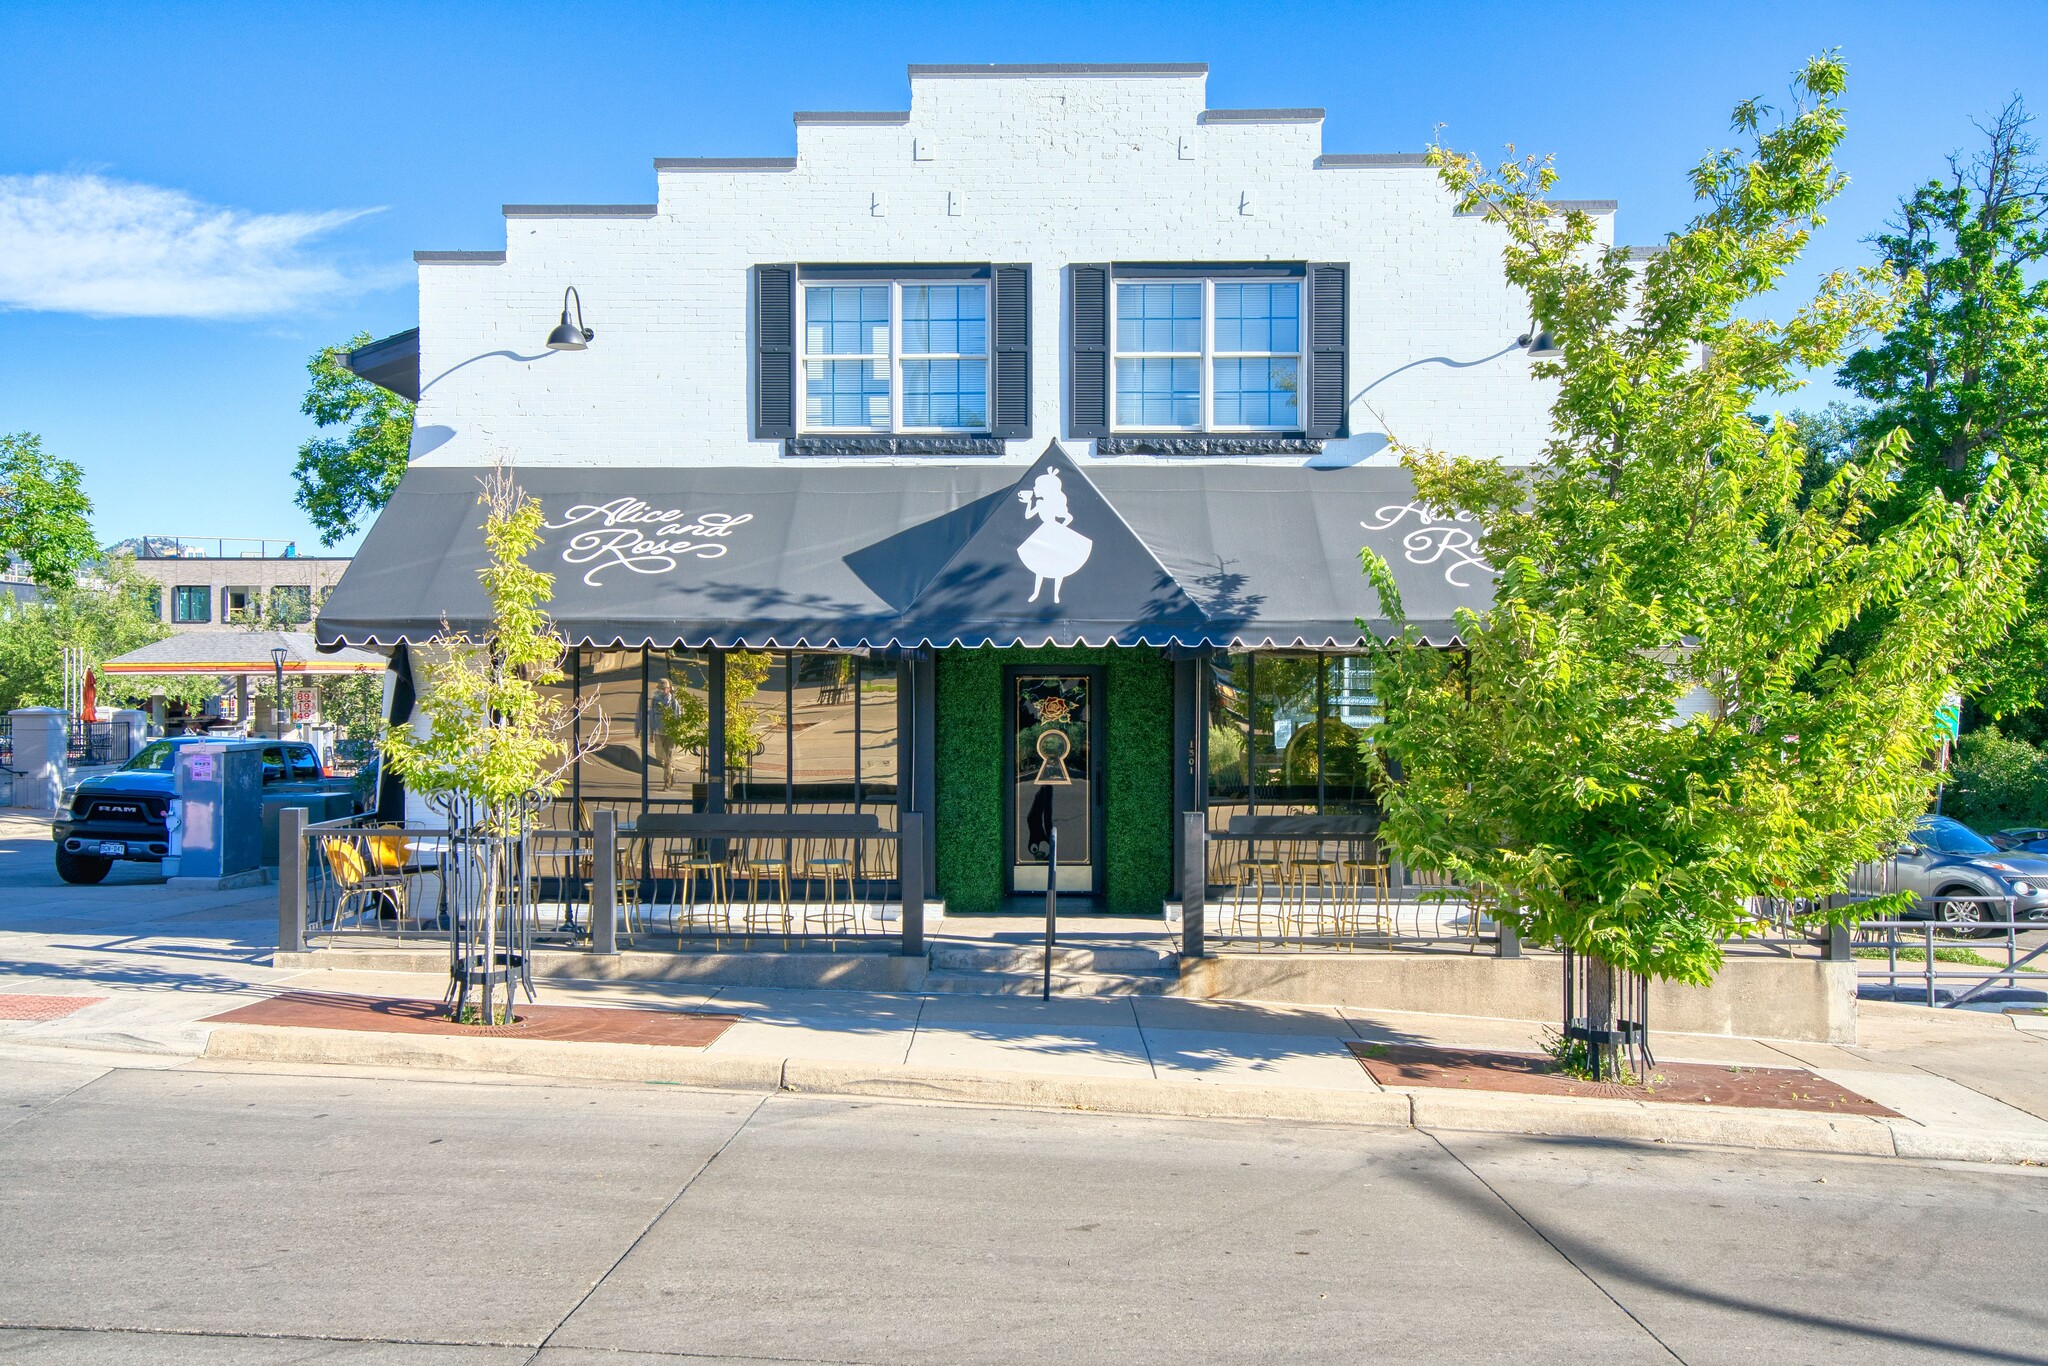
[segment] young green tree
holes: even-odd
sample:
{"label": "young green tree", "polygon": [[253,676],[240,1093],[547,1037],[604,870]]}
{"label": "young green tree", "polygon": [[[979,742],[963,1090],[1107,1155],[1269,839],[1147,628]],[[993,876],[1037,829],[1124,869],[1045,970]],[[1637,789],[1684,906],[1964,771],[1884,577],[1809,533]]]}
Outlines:
{"label": "young green tree", "polygon": [[[2030,481],[2048,476],[2048,264],[2048,171],[2022,100],[2015,96],[1983,131],[1984,142],[1974,156],[1951,156],[1948,173],[1906,195],[1888,231],[1875,238],[1883,270],[1898,284],[1905,306],[1887,332],[1843,361],[1839,382],[1867,405],[1854,413],[1852,439],[1866,448],[1895,429],[1910,437],[1894,497],[1878,513],[1879,526],[1909,515],[1930,490],[1957,502],[1979,495],[1996,470]],[[2029,594],[2029,611],[1974,701],[1993,716],[2036,703],[2048,660],[2048,577],[2038,577]]]}
{"label": "young green tree", "polygon": [[38,434],[22,432],[0,435],[0,553],[20,561],[36,584],[47,588],[72,584],[82,566],[97,558],[100,552],[87,517],[93,508],[82,488],[82,471],[78,465],[45,452]]}
{"label": "young green tree", "polygon": [[[385,730],[382,752],[409,789],[447,813],[452,831],[489,840],[479,857],[482,962],[496,963],[503,907],[517,852],[510,847],[538,806],[560,794],[575,760],[606,741],[602,713],[593,712],[580,747],[576,742],[578,711],[562,698],[564,643],[546,614],[553,576],[529,567],[524,559],[541,540],[542,507],[517,487],[509,470],[500,467],[483,481],[484,540],[489,562],[479,572],[491,609],[491,627],[481,639],[446,630],[415,655],[423,683],[417,709],[425,734],[407,726]],[[500,1018],[488,977],[483,998],[483,1019]]]}
{"label": "young green tree", "polygon": [[371,342],[369,334],[361,332],[344,345],[325,347],[307,362],[311,381],[300,410],[323,428],[346,426],[344,435],[311,437],[300,447],[294,473],[299,488],[295,498],[328,546],[355,531],[364,519],[382,509],[392,496],[408,464],[415,405],[353,374],[340,364],[341,355]]}
{"label": "young green tree", "polygon": [[[1843,65],[1826,55],[1798,73],[1795,107],[1780,117],[1754,100],[1737,106],[1733,124],[1748,146],[1710,154],[1691,173],[1701,211],[1646,261],[1595,243],[1590,219],[1546,207],[1550,163],[1522,160],[1493,169],[1440,148],[1432,157],[1461,209],[1490,217],[1505,234],[1504,268],[1563,351],[1536,371],[1557,381],[1550,440],[1533,469],[1407,447],[1402,453],[1424,503],[1473,518],[1499,581],[1490,609],[1460,614],[1461,650],[1430,650],[1402,632],[1379,659],[1386,720],[1375,740],[1402,776],[1386,790],[1387,839],[1408,863],[1497,891],[1501,917],[1529,937],[1585,956],[1590,1025],[1611,1028],[1618,971],[1702,985],[1716,975],[1725,938],[1756,930],[1755,897],[1826,898],[1925,809],[1937,706],[1954,677],[1972,678],[2022,607],[2042,510],[2037,489],[1996,462],[1966,498],[1929,493],[1875,532],[1872,509],[1889,499],[1905,440],[1889,436],[1803,497],[1804,451],[1787,424],[1757,422],[1752,410],[1836,359],[1853,333],[1886,324],[1897,308],[1881,275],[1830,276],[1786,322],[1755,318],[1753,303],[1780,283],[1843,182],[1831,159],[1842,136]],[[1385,563],[1365,556],[1384,608],[1398,620],[1398,599]],[[1865,649],[1836,649],[1851,624],[1863,624]]]}

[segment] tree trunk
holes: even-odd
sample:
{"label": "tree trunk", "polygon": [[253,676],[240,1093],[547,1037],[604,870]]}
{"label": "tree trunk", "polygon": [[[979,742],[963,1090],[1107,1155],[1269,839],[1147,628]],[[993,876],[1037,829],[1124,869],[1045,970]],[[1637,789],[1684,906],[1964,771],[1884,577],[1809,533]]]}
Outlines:
{"label": "tree trunk", "polygon": [[497,848],[487,840],[484,847],[483,874],[479,912],[483,917],[483,950],[484,976],[482,1023],[492,1025],[498,1023],[495,1012],[495,965],[497,954],[497,908],[499,873]]}
{"label": "tree trunk", "polygon": [[1618,993],[1618,975],[1614,966],[1593,955],[1582,955],[1586,1027],[1591,1034],[1604,1035],[1608,1042],[1590,1038],[1586,1042],[1588,1060],[1595,1079],[1618,1079],[1623,1073],[1623,1049],[1613,1037],[1618,1026],[1616,1004]]}

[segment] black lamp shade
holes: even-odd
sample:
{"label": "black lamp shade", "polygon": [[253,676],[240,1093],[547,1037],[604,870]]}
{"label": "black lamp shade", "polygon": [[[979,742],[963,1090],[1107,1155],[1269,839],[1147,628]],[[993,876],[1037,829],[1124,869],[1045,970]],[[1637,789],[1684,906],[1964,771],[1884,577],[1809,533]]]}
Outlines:
{"label": "black lamp shade", "polygon": [[1564,353],[1548,330],[1540,330],[1527,340],[1527,355],[1533,359],[1545,359],[1558,357]]}
{"label": "black lamp shade", "polygon": [[578,351],[586,349],[588,343],[595,335],[591,330],[572,325],[565,309],[561,322],[547,335],[546,344],[548,349],[560,351]]}
{"label": "black lamp shade", "polygon": [[[580,296],[574,287],[565,288],[560,323],[549,333],[545,344],[548,349],[558,351],[582,351],[594,337],[594,331],[583,325]],[[573,299],[575,310],[575,321],[572,325],[570,307]]]}

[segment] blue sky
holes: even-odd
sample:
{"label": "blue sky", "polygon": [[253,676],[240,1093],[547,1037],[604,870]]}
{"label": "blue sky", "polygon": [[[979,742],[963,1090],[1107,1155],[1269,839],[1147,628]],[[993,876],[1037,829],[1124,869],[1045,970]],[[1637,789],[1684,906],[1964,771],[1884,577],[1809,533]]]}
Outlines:
{"label": "blue sky", "polygon": [[[1419,151],[1441,123],[1453,145],[1492,151],[1506,142],[1558,155],[1565,196],[1619,198],[1622,240],[1652,243],[1689,213],[1683,169],[1726,136],[1726,112],[1739,97],[1782,98],[1789,74],[1808,53],[1839,45],[1851,65],[1850,136],[1842,162],[1854,180],[1808,260],[1814,271],[1857,263],[1899,195],[1975,136],[1969,124],[2020,90],[2048,114],[2048,3],[2012,3],[1642,5],[1541,2],[1400,4],[748,5],[509,4],[79,5],[0,0],[0,432],[27,429],[84,466],[103,539],[151,533],[315,537],[292,500],[291,463],[311,425],[297,412],[309,353],[361,330],[380,336],[414,324],[413,248],[500,248],[502,202],[645,202],[653,197],[652,156],[789,154],[794,109],[905,108],[907,62],[1207,61],[1212,107],[1323,105],[1327,151]],[[92,264],[127,261],[118,280]]]}

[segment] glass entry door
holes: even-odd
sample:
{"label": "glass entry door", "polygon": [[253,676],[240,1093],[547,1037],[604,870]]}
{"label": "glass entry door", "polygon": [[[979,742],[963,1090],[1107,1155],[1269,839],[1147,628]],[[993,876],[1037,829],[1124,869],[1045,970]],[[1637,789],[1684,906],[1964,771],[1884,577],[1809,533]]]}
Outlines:
{"label": "glass entry door", "polygon": [[1007,722],[1010,740],[1006,766],[1007,810],[1005,852],[1011,893],[1044,892],[1048,884],[1048,857],[1057,831],[1058,889],[1063,892],[1096,893],[1101,888],[1101,731],[1100,674],[1091,670],[1012,670],[1006,672]]}

